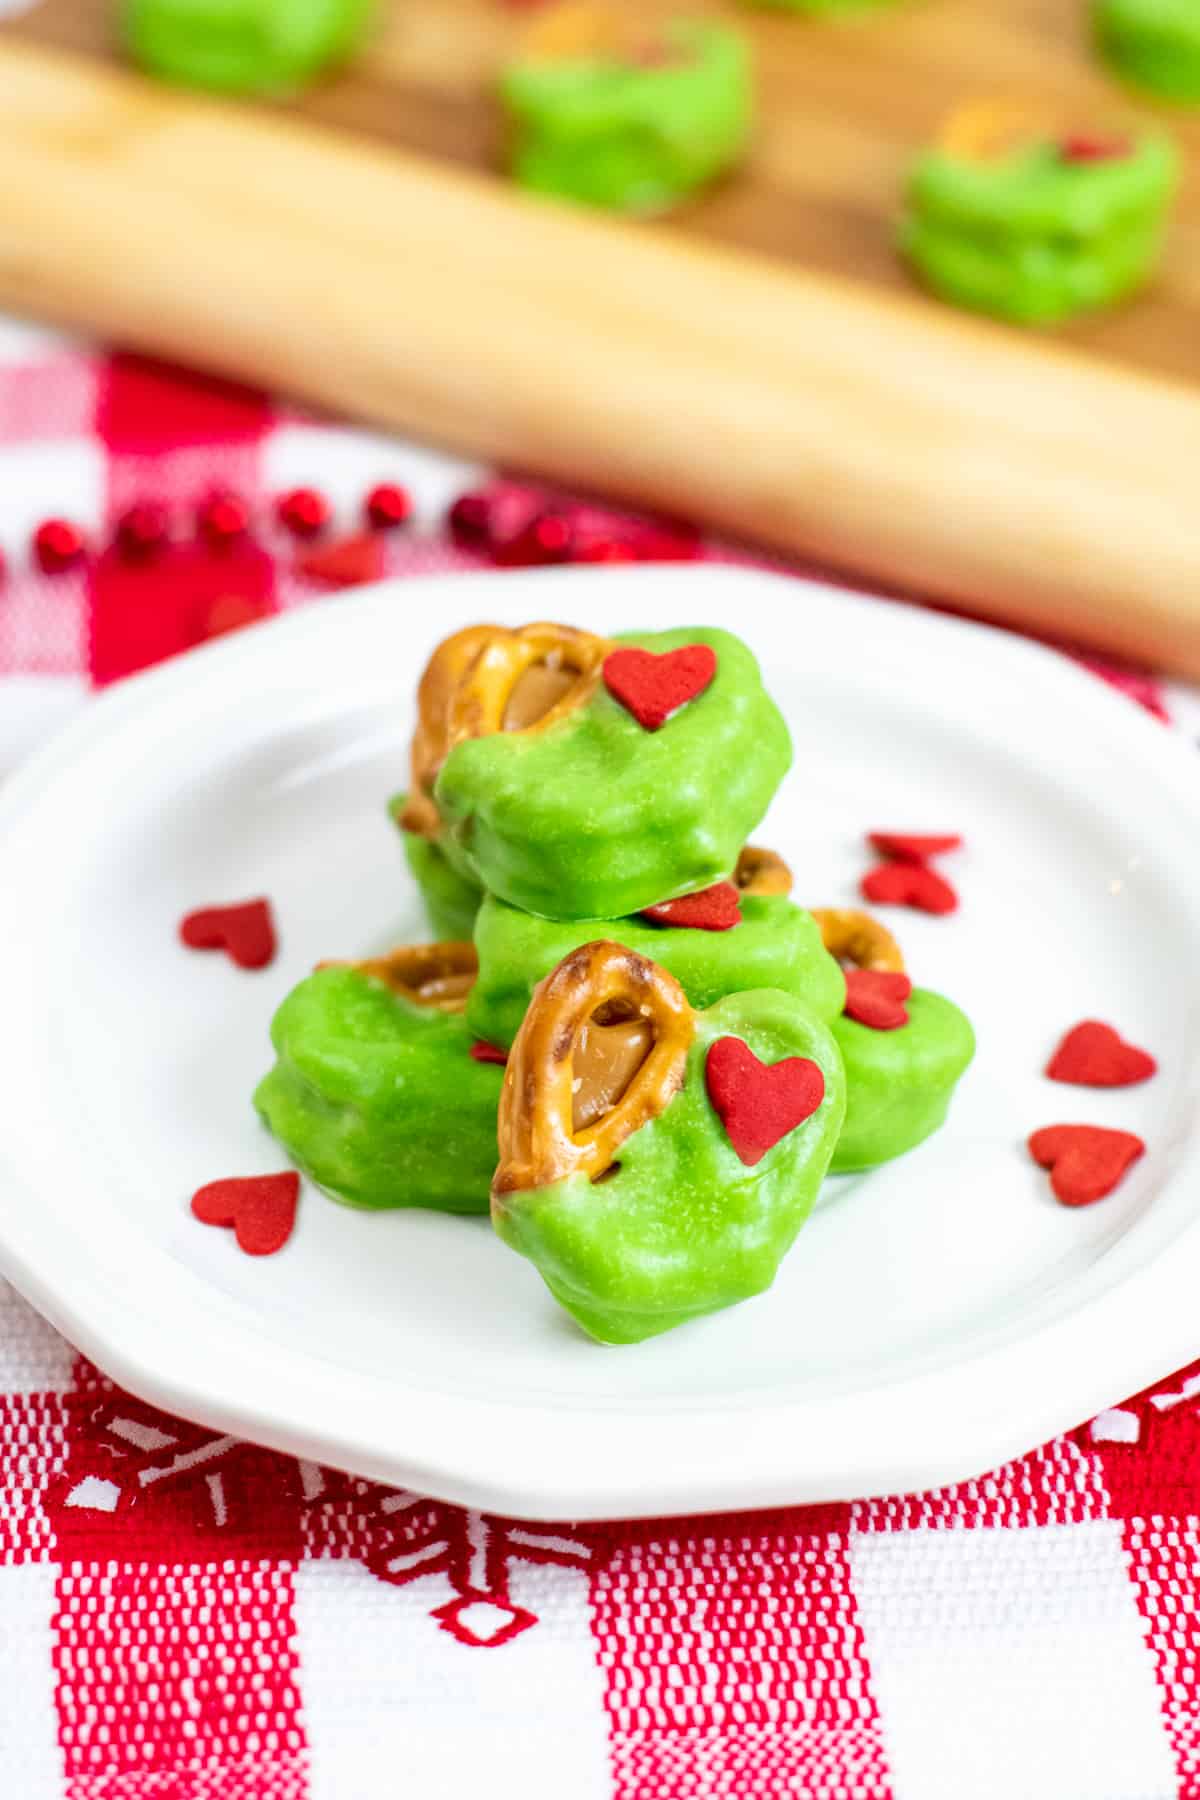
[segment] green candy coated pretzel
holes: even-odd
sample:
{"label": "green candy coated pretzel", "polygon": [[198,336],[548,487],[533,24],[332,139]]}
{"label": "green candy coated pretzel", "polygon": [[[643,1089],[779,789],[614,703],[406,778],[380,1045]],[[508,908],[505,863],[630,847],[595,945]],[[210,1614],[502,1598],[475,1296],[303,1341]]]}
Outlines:
{"label": "green candy coated pretzel", "polygon": [[617,641],[660,653],[698,643],[712,646],[719,666],[712,683],[653,732],[645,730],[600,682],[587,702],[545,729],[483,736],[459,743],[448,755],[437,778],[434,795],[445,825],[440,845],[453,866],[514,906],[548,918],[619,918],[726,877],[790,764],[791,746],[786,723],[763,687],[758,665],[748,648],[731,634],[714,628],[686,628],[664,632],[628,634]]}
{"label": "green candy coated pretzel", "polygon": [[499,95],[509,124],[511,174],[525,188],[608,209],[644,214],[662,213],[738,160],[748,140],[753,114],[753,93],[746,47],[738,33],[717,26],[677,22],[665,31],[667,56],[660,62],[642,64],[601,55],[552,60],[531,58],[514,61],[502,78]]}
{"label": "green candy coated pretzel", "polygon": [[905,213],[899,228],[899,246],[923,281],[944,300],[1029,325],[1053,325],[1080,313],[1115,303],[1147,281],[1158,259],[1177,174],[1177,155],[1164,135],[1145,131],[1130,137],[1127,154],[1092,161],[1067,159],[1056,142],[1042,141],[1001,158],[977,160],[937,149],[922,154],[911,171]]}
{"label": "green candy coated pretzel", "polygon": [[349,55],[364,35],[372,0],[124,0],[120,30],[130,57],[149,72],[173,82],[231,93],[280,94],[300,88],[325,68]]}
{"label": "green candy coated pretzel", "polygon": [[297,1165],[336,1200],[363,1209],[425,1207],[450,1213],[485,1213],[497,1157],[496,1120],[503,1069],[474,1061],[469,1052],[473,1036],[463,1015],[412,1005],[379,981],[351,968],[330,967],[310,975],[287,996],[274,1017],[271,1034],[278,1062],[257,1088],[253,1104]]}
{"label": "green candy coated pretzel", "polygon": [[[662,1113],[621,1144],[615,1173],[596,1184],[579,1174],[538,1190],[505,1193],[493,1202],[493,1223],[502,1240],[536,1265],[551,1293],[588,1333],[606,1343],[633,1343],[765,1291],[811,1210],[841,1128],[846,1096],[841,1059],[829,1030],[789,994],[761,991],[730,996],[698,1016],[683,1087]],[[798,1055],[816,1061],[825,1077],[825,1096],[819,1109],[749,1168],[738,1158],[708,1098],[704,1066],[710,1044],[728,1034],[743,1039],[764,1063]]]}
{"label": "green candy coated pretzel", "polygon": [[835,1019],[830,1028],[843,1058],[847,1088],[846,1120],[830,1166],[833,1173],[865,1170],[904,1154],[938,1130],[945,1121],[955,1087],[972,1060],[976,1040],[969,1020],[953,1003],[936,993],[915,988],[906,1003],[909,1023],[890,1030],[877,1030],[844,1016]]}
{"label": "green candy coated pretzel", "polygon": [[616,941],[666,968],[677,979],[694,1007],[704,1008],[734,992],[769,987],[796,995],[817,1018],[828,1023],[842,1012],[846,985],[840,965],[825,950],[813,916],[782,895],[741,897],[742,924],[723,932],[657,926],[644,919],[550,921],[522,912],[491,896],[484,899],[474,931],[481,972],[468,1000],[467,1018],[477,1037],[507,1049],[516,1035],[535,987],[575,947],[597,940]]}

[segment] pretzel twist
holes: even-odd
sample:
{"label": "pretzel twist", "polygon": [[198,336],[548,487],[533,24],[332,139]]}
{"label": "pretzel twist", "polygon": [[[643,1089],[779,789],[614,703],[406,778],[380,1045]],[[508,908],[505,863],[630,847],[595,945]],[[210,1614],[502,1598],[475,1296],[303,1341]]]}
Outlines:
{"label": "pretzel twist", "polygon": [[[500,1100],[498,1123],[499,1163],[492,1187],[493,1196],[545,1187],[577,1173],[595,1181],[611,1166],[621,1145],[636,1131],[663,1112],[683,1083],[696,1021],[679,982],[663,968],[623,946],[599,940],[575,949],[538,986],[510,1052]],[[654,1032],[652,1045],[624,1092],[609,1111],[581,1131],[574,1130],[575,1057],[581,1036],[600,1008],[613,1007],[631,1019],[647,1019]]]}
{"label": "pretzel twist", "polygon": [[760,896],[790,893],[793,883],[792,871],[783,859],[775,852],[767,848],[746,844],[740,852],[733,876],[734,883],[743,894]]}
{"label": "pretzel twist", "polygon": [[556,61],[620,56],[629,33],[619,14],[610,6],[594,4],[592,0],[566,0],[565,4],[550,8],[528,28],[522,40],[522,55],[536,61]]}
{"label": "pretzel twist", "polygon": [[400,947],[380,957],[351,962],[324,961],[317,968],[348,967],[385,984],[393,993],[415,1005],[447,1013],[464,1011],[469,992],[478,974],[478,959],[472,942],[448,942]]}
{"label": "pretzel twist", "polygon": [[[604,661],[614,647],[610,640],[560,624],[537,622],[513,631],[493,630],[453,689],[448,710],[447,751],[463,741],[504,731],[541,732],[584,703],[596,689]],[[505,718],[521,677],[538,663],[574,676],[569,685],[549,708],[528,725],[516,727]]]}
{"label": "pretzel twist", "polygon": [[440,814],[432,796],[435,779],[449,749],[448,718],[450,703],[456,687],[484,645],[503,630],[500,626],[474,625],[451,635],[436,648],[427,665],[417,689],[417,719],[410,754],[411,777],[410,792],[399,820],[404,829],[427,837],[437,836],[441,826]]}
{"label": "pretzel twist", "polygon": [[970,101],[956,108],[943,123],[937,138],[938,148],[947,155],[978,162],[994,162],[1028,148],[1042,139],[1055,135],[1047,109],[1028,99],[993,97]]}
{"label": "pretzel twist", "polygon": [[825,949],[839,961],[863,969],[905,972],[905,960],[899,944],[888,929],[869,914],[859,909],[810,909],[820,929]]}

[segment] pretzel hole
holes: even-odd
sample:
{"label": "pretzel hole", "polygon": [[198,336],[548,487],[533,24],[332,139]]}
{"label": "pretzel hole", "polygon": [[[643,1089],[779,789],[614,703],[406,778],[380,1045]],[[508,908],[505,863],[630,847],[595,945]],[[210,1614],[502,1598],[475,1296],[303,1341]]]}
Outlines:
{"label": "pretzel hole", "polygon": [[520,731],[528,728],[546,716],[568,692],[582,672],[563,661],[561,652],[550,652],[547,657],[528,666],[518,678],[510,694],[503,713],[502,728],[506,731]]}
{"label": "pretzel hole", "polygon": [[654,1030],[649,1020],[639,1015],[630,1004],[612,999],[596,1009],[579,1033],[573,1057],[573,1133],[577,1134],[596,1124],[620,1103],[649,1054],[654,1041]]}

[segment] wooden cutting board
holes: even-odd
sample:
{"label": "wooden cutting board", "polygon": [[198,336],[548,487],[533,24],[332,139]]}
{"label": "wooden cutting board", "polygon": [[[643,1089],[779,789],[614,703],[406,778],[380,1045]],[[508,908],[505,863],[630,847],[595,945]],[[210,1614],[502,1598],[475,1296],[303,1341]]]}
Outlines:
{"label": "wooden cutting board", "polygon": [[[1057,100],[1083,124],[1117,114],[1161,118],[1187,151],[1187,172],[1167,265],[1155,291],[1113,315],[1055,334],[1116,362],[1200,382],[1200,112],[1148,107],[1112,83],[1088,49],[1085,0],[921,0],[856,19],[821,23],[712,0],[622,0],[639,19],[708,12],[734,19],[754,40],[761,93],[761,124],[753,157],[745,171],[687,210],[668,230],[774,255],[810,271],[842,275],[884,290],[909,285],[891,250],[891,225],[907,161],[955,104],[974,95],[1002,92]],[[382,0],[373,40],[353,65],[298,103],[298,112],[328,125],[481,170],[497,168],[500,129],[492,96],[494,74],[529,19],[531,9],[498,0]],[[114,57],[113,0],[45,0],[0,28],[1,33],[108,59]]]}

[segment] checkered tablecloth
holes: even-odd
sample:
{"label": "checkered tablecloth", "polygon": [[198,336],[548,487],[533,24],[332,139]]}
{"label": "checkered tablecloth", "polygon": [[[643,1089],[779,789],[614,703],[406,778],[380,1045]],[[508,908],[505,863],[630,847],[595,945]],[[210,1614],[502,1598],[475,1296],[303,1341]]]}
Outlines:
{"label": "checkered tablecloth", "polygon": [[[516,1523],[398,1493],[195,1429],[118,1392],[0,1282],[0,1797],[23,1800],[725,1800],[1161,1800],[1200,1793],[1200,1364],[980,1481],[916,1497],[765,1514],[605,1527]],[[257,503],[286,487],[312,482],[335,500],[345,529],[371,483],[398,479],[415,493],[417,521],[387,552],[396,573],[467,566],[440,528],[447,502],[484,473],[405,444],[289,413],[256,396],[0,325],[0,541],[9,569],[0,593],[0,772],[105,682],[196,641],[230,591],[270,611],[314,598],[283,535],[266,526],[232,564],[183,541],[145,568],[103,550],[79,573],[43,578],[28,563],[29,528],[51,514],[75,520],[98,546],[131,500],[167,500],[181,523],[216,482]],[[1105,676],[1190,731],[1196,696],[1108,667]]]}

